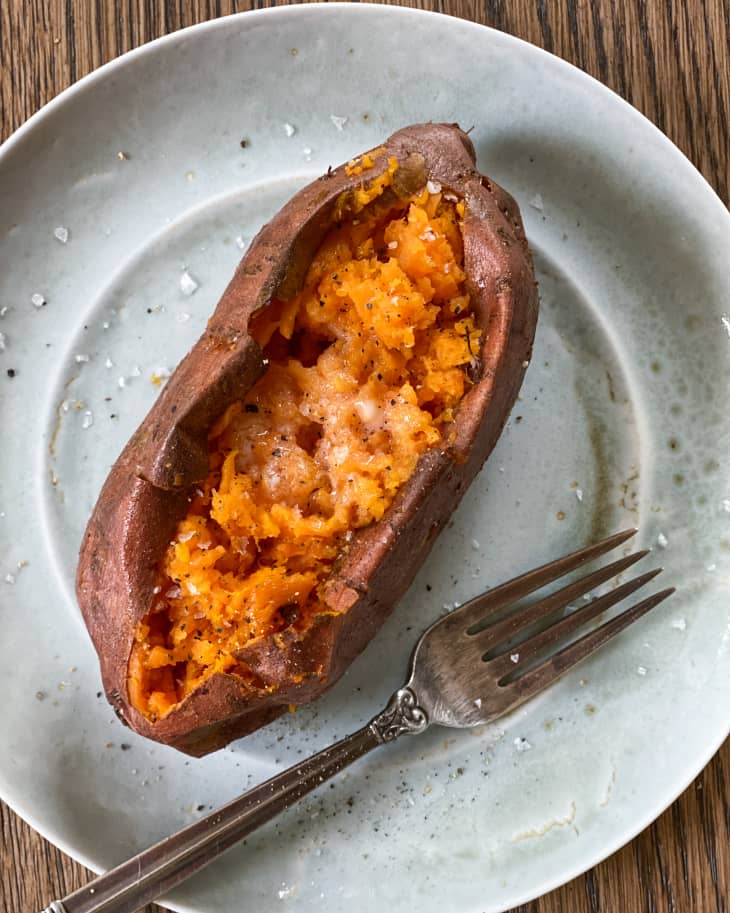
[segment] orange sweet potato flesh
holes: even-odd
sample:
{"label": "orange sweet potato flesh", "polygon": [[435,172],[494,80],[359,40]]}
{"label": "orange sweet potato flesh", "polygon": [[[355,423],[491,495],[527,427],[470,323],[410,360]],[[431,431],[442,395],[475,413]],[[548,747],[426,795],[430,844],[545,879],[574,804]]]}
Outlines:
{"label": "orange sweet potato flesh", "polygon": [[[477,172],[471,140],[456,125],[430,124],[406,127],[377,148],[314,182],[294,197],[261,231],[239,266],[200,340],[183,360],[109,474],[87,528],[77,571],[77,598],[99,656],[107,696],[122,720],[143,735],[199,757],[265,725],[292,705],[312,701],[333,684],[368,643],[410,583],[436,537],[497,440],[519,390],[531,352],[538,307],[533,268],[517,205],[506,192]],[[413,417],[423,416],[424,435],[416,440],[413,471],[388,490],[371,486],[341,510],[350,509],[351,529],[332,521],[313,547],[298,550],[296,535],[269,529],[272,517],[286,516],[276,498],[300,516],[305,495],[331,518],[337,511],[339,484],[323,482],[323,496],[313,482],[302,496],[294,484],[308,472],[277,470],[278,496],[256,494],[250,482],[271,472],[269,453],[244,460],[239,451],[256,452],[245,436],[263,433],[259,418],[246,415],[242,404],[257,402],[270,414],[277,381],[291,385],[322,352],[292,349],[299,330],[292,313],[310,332],[320,317],[305,315],[316,265],[345,230],[349,239],[379,224],[379,247],[401,244],[396,262],[385,249],[354,265],[363,287],[382,263],[402,266],[432,293],[436,274],[420,277],[416,253],[406,251],[408,208],[415,198],[440,216],[458,254],[457,278],[434,293],[446,316],[437,316],[442,337],[464,335],[471,360],[467,366],[456,342],[445,357],[460,367],[430,385],[421,367],[405,378]],[[185,589],[186,565],[199,528],[212,532],[204,548],[217,544],[215,577],[247,601],[246,637],[239,619],[228,634],[210,607],[197,611],[196,588]],[[429,346],[424,307],[412,311],[415,333],[395,313],[375,308],[376,333],[397,359],[410,346]],[[234,494],[236,477],[248,484],[249,524],[257,528],[255,549],[242,537]],[[196,644],[180,631],[180,611],[202,618]],[[274,602],[270,606],[250,598],[252,573]],[[350,290],[349,304],[367,321],[371,303]],[[370,397],[391,394],[383,384],[368,380]],[[344,313],[342,326],[360,327]]]}

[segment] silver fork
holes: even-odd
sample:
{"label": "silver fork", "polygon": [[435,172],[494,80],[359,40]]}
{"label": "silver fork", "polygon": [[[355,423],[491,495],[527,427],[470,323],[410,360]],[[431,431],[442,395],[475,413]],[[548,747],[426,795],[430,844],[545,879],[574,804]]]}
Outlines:
{"label": "silver fork", "polygon": [[665,589],[624,610],[571,642],[559,645],[585,625],[653,579],[662,568],[637,576],[565,615],[572,602],[619,575],[650,552],[639,551],[603,567],[526,606],[520,600],[626,542],[637,530],[625,531],[538,568],[482,594],[431,625],[415,645],[408,682],[393,695],[386,709],[360,730],[267,781],[112,870],[61,900],[52,902],[44,913],[133,913],[200,870],[226,850],[369,751],[404,735],[421,733],[432,724],[463,728],[492,722],[547,687],[561,675],[672,594],[675,588]]}

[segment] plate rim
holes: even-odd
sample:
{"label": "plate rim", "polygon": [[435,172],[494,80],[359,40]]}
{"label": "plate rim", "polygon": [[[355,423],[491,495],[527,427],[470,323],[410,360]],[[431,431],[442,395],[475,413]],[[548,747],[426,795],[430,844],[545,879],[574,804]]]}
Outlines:
{"label": "plate rim", "polygon": [[[137,59],[156,52],[160,48],[194,34],[246,24],[250,22],[285,16],[313,16],[350,15],[448,20],[450,27],[489,33],[491,40],[517,45],[523,52],[549,58],[551,66],[562,68],[574,82],[582,82],[589,90],[615,106],[624,116],[633,118],[644,129],[649,128],[654,138],[685,172],[693,182],[693,193],[710,193],[705,202],[717,208],[716,218],[726,222],[730,233],[730,211],[714,188],[684,152],[644,114],[615,91],[580,68],[557,55],[512,34],[454,15],[391,4],[354,4],[346,2],[316,2],[304,4],[287,4],[261,9],[239,12],[193,24],[158,37],[124,53],[93,70],[63,90],[38,109],[0,145],[0,180],[4,162],[37,125],[74,97],[121,68],[134,65]],[[622,829],[621,835],[591,856],[590,862],[580,861],[553,878],[544,880],[539,888],[516,894],[504,910],[527,903],[559,888],[593,868],[625,846],[669,808],[708,764],[730,735],[730,725],[698,753],[699,761],[688,766],[676,785],[643,816]],[[1,800],[38,833],[68,856],[94,872],[102,871],[93,861],[56,836],[15,796],[0,795]],[[160,902],[180,913],[204,913],[199,907],[160,898]]]}

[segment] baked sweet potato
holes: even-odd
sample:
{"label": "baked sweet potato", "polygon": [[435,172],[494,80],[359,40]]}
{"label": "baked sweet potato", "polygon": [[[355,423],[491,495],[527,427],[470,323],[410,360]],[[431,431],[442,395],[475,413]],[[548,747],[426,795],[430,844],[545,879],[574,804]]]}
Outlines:
{"label": "baked sweet potato", "polygon": [[476,170],[473,143],[456,125],[430,124],[404,128],[379,147],[328,173],[297,194],[256,236],[197,344],[179,366],[109,474],[85,533],[77,573],[77,597],[100,659],[106,694],[122,720],[142,734],[193,755],[203,755],[272,721],[287,708],[316,699],[366,646],[404,591],[497,439],[517,394],[531,353],[538,305],[532,264],[517,206],[508,194]]}

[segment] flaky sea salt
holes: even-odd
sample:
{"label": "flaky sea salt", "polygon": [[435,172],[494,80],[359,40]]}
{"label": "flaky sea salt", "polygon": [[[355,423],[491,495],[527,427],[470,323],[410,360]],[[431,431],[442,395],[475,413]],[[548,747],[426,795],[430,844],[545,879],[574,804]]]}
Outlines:
{"label": "flaky sea salt", "polygon": [[0,332],[0,351],[7,349],[8,338],[4,333]]}
{"label": "flaky sea salt", "polygon": [[726,315],[721,315],[721,321],[723,326],[726,331],[729,338],[730,338],[730,318]]}
{"label": "flaky sea salt", "polygon": [[82,423],[82,428],[87,429],[93,425],[93,414],[90,410],[84,412]]}
{"label": "flaky sea salt", "polygon": [[730,498],[727,498],[722,500],[722,509],[726,512],[730,513]]}
{"label": "flaky sea salt", "polygon": [[641,676],[645,676],[647,674],[647,670],[646,667],[642,666],[638,666],[636,670],[637,674]]}
{"label": "flaky sea salt", "polygon": [[578,501],[581,502],[583,501],[583,493],[582,489],[578,488],[575,489],[575,494]]}
{"label": "flaky sea salt", "polygon": [[686,627],[686,620],[683,618],[676,618],[678,619],[673,619],[671,623],[671,627],[677,630],[681,631],[685,631]]}
{"label": "flaky sea salt", "polygon": [[427,180],[426,188],[429,194],[436,194],[440,193],[442,188],[441,184],[437,181]]}
{"label": "flaky sea salt", "polygon": [[529,205],[533,208],[541,212],[542,212],[544,208],[544,204],[542,196],[539,192],[533,196],[533,198],[529,201]]}
{"label": "flaky sea salt", "polygon": [[479,550],[480,546],[479,542],[476,538],[472,538],[471,543],[472,548],[475,550]]}
{"label": "flaky sea salt", "polygon": [[190,314],[186,312],[181,312],[177,314],[176,319],[179,322],[183,323],[187,322],[190,318]]}
{"label": "flaky sea salt", "polygon": [[7,584],[11,585],[15,584],[16,580],[14,575],[10,573],[9,573],[5,575],[4,580]]}
{"label": "flaky sea salt", "polygon": [[140,377],[142,372],[139,365],[135,364],[132,368],[130,372],[130,376],[133,377]]}
{"label": "flaky sea salt", "polygon": [[530,750],[532,746],[527,739],[520,737],[515,738],[513,743],[515,748],[518,752],[524,752]]}
{"label": "flaky sea salt", "polygon": [[482,704],[482,699],[480,698],[476,698],[473,703],[479,709],[481,708]]}
{"label": "flaky sea salt", "polygon": [[510,654],[510,661],[515,664],[519,663],[520,658],[520,654],[518,653],[514,653]]}
{"label": "flaky sea salt", "polygon": [[5,306],[0,307],[0,318],[5,317],[5,315],[9,312],[10,308],[8,305],[3,305]]}
{"label": "flaky sea salt", "polygon": [[395,241],[392,241],[388,242],[388,249],[397,249],[398,245],[398,241],[393,240]]}
{"label": "flaky sea salt", "polygon": [[86,363],[90,362],[90,355],[83,353],[79,353],[74,356],[75,362],[79,364]]}
{"label": "flaky sea salt", "polygon": [[37,293],[32,294],[30,299],[33,305],[37,308],[41,308],[46,304],[46,300],[42,294],[35,292]]}
{"label": "flaky sea salt", "polygon": [[69,230],[64,226],[59,226],[55,228],[53,233],[55,238],[62,244],[66,244],[69,239]]}
{"label": "flaky sea salt", "polygon": [[119,389],[120,388],[125,388],[126,386],[126,380],[124,376],[120,376],[117,381]]}
{"label": "flaky sea salt", "polygon": [[285,123],[283,126],[286,136],[290,138],[294,136],[296,132],[296,127],[289,123]]}
{"label": "flaky sea salt", "polygon": [[304,158],[307,162],[311,161],[313,150],[308,146],[303,148],[302,153]]}
{"label": "flaky sea salt", "polygon": [[180,280],[180,289],[183,294],[187,296],[190,296],[195,293],[199,286],[198,282],[193,278],[187,270],[184,270],[181,275]]}
{"label": "flaky sea salt", "polygon": [[333,124],[339,132],[343,131],[344,127],[348,121],[348,117],[343,117],[339,116],[332,114],[334,115],[330,115],[330,119]]}
{"label": "flaky sea salt", "polygon": [[668,545],[668,539],[663,533],[659,533],[656,540],[658,546],[665,549]]}
{"label": "flaky sea salt", "polygon": [[107,356],[104,363],[106,368],[109,369],[113,367],[114,366],[114,362],[112,360],[109,356]]}
{"label": "flaky sea salt", "polygon": [[237,246],[241,251],[245,250],[248,245],[247,241],[244,237],[240,235],[236,237],[235,242]]}

